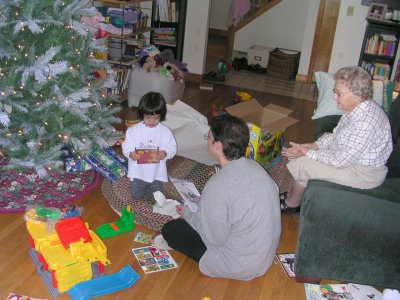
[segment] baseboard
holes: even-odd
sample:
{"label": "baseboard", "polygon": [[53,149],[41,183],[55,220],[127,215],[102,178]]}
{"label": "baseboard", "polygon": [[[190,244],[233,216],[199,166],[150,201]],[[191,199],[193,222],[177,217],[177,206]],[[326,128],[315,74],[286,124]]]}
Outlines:
{"label": "baseboard", "polygon": [[227,30],[216,29],[214,28],[209,28],[209,35],[217,36],[226,37],[227,37]]}

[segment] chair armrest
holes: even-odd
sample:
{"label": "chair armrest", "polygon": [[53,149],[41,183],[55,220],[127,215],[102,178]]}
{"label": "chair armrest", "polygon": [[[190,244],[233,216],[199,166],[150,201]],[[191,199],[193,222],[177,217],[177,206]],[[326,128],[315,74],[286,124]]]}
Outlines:
{"label": "chair armrest", "polygon": [[342,185],[326,181],[320,180],[310,180],[308,184],[306,193],[308,189],[321,188],[326,188],[333,192],[337,194],[348,192],[354,193],[356,195],[363,195],[383,200],[400,203],[400,178],[396,177],[397,178],[388,178],[384,181],[382,185],[372,189],[360,189]]}
{"label": "chair armrest", "polygon": [[315,120],[316,124],[315,131],[315,140],[317,139],[325,133],[328,132],[332,132],[338,123],[341,117],[341,115],[330,115]]}

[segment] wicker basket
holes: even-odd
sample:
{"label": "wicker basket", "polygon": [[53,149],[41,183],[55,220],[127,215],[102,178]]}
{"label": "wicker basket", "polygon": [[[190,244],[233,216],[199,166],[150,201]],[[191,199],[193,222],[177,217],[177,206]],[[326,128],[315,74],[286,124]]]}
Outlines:
{"label": "wicker basket", "polygon": [[277,48],[269,53],[269,59],[266,73],[278,78],[285,79],[295,79],[297,74],[300,57],[301,52],[297,51],[279,48]]}

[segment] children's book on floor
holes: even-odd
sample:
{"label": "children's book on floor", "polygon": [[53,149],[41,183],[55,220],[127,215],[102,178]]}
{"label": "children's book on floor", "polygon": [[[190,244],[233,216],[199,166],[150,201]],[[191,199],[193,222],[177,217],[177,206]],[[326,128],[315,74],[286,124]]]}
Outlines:
{"label": "children's book on floor", "polygon": [[4,300],[45,300],[47,299],[38,298],[34,298],[24,295],[12,293],[9,293],[8,297]]}
{"label": "children's book on floor", "polygon": [[146,274],[151,273],[172,269],[178,267],[178,265],[168,251],[159,249],[153,246],[144,247],[132,249],[133,253],[142,269]]}
{"label": "children's book on floor", "polygon": [[134,241],[137,242],[148,245],[152,245],[154,241],[154,235],[148,234],[142,232],[138,232],[136,236],[134,237]]}
{"label": "children's book on floor", "polygon": [[293,278],[295,277],[294,266],[294,258],[295,254],[293,253],[282,253],[278,254],[278,252],[276,255],[278,260],[280,263],[286,274],[289,278]]}
{"label": "children's book on floor", "polygon": [[346,284],[325,284],[321,285],[304,283],[307,300],[382,300],[382,293],[374,288],[370,286],[350,283]]}

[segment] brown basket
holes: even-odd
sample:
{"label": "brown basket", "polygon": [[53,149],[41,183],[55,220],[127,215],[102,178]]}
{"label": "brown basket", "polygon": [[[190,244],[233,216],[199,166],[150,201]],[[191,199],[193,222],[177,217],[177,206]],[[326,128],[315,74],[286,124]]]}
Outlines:
{"label": "brown basket", "polygon": [[301,52],[297,51],[280,48],[276,48],[276,49],[270,52],[269,55],[268,65],[266,70],[267,74],[271,75],[278,78],[287,79],[295,79],[297,74],[300,57]]}

